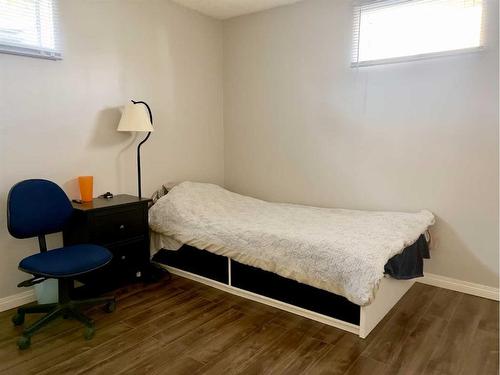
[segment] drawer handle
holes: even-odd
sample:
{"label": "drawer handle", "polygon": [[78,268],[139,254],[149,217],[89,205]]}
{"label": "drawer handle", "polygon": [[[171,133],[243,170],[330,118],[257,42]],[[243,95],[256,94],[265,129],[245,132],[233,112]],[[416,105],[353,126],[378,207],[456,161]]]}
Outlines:
{"label": "drawer handle", "polygon": [[122,223],[119,227],[120,230],[124,230],[125,229],[125,225],[123,224]]}

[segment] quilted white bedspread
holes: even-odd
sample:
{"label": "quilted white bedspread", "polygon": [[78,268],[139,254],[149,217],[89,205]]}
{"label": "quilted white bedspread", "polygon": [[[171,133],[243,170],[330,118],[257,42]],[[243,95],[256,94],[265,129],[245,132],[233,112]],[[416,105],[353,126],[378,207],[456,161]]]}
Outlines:
{"label": "quilted white bedspread", "polygon": [[174,187],[167,195],[159,199],[149,212],[149,222],[152,230],[173,240],[177,245],[186,244],[231,258],[241,263],[269,271],[294,280],[344,296],[354,303],[364,305],[370,303],[384,274],[384,266],[389,259],[417,240],[434,222],[434,215],[428,211],[414,213],[392,212],[378,212],[322,208],[268,202],[233,193],[215,185],[203,183],[184,182]]}

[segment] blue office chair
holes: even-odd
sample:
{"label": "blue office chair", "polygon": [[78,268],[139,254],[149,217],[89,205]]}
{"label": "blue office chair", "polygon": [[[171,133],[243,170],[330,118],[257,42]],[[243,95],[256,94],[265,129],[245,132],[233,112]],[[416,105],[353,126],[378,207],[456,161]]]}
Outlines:
{"label": "blue office chair", "polygon": [[18,348],[23,349],[30,347],[32,335],[41,328],[54,319],[60,316],[73,318],[85,324],[85,339],[91,339],[95,332],[94,322],[79,311],[82,308],[103,303],[107,312],[115,311],[115,297],[106,297],[83,300],[71,300],[70,293],[73,286],[73,279],[78,276],[101,268],[111,261],[112,255],[106,248],[89,244],[73,245],[47,251],[45,235],[61,231],[72,217],[73,209],[67,196],[59,186],[52,182],[40,179],[31,179],[20,182],[12,187],[8,195],[7,210],[7,219],[8,229],[11,235],[17,238],[29,238],[37,236],[39,241],[40,252],[23,259],[18,266],[20,270],[33,275],[32,279],[20,283],[17,287],[26,287],[34,285],[49,278],[58,279],[59,302],[55,303],[20,307],[12,320],[15,326],[24,324],[25,314],[34,313],[47,313],[46,315],[24,330],[18,341]]}

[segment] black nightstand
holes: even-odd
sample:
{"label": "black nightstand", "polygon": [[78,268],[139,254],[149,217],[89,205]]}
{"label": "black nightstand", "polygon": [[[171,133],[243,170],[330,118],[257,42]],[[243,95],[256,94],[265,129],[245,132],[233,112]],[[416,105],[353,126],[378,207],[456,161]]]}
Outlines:
{"label": "black nightstand", "polygon": [[96,198],[92,202],[80,204],[73,203],[74,213],[70,224],[63,232],[64,245],[70,245],[82,243],[90,243],[104,246],[113,253],[113,260],[109,265],[79,280],[95,293],[109,291],[125,284],[141,280],[149,264],[149,243],[148,204],[151,200],[128,195],[117,195],[110,199]]}

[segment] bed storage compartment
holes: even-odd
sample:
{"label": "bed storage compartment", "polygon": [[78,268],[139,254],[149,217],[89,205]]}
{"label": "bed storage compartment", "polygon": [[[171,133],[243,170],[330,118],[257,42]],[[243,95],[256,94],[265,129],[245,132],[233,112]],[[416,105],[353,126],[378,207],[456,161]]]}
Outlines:
{"label": "bed storage compartment", "polygon": [[173,273],[249,299],[281,309],[333,326],[358,335],[364,339],[378,323],[407,291],[413,284],[415,280],[396,280],[392,278],[384,277],[381,281],[375,300],[369,305],[360,307],[341,296],[297,282],[263,270],[236,262],[225,257],[185,245],[177,251],[160,250],[152,259],[163,265]]}
{"label": "bed storage compartment", "polygon": [[344,297],[285,278],[273,273],[239,263],[235,261],[231,260],[231,285],[238,288],[242,289],[283,302],[341,320],[352,324],[359,325],[360,321],[360,306],[349,301]]}
{"label": "bed storage compartment", "polygon": [[206,251],[202,251],[190,246],[185,245],[177,251],[160,250],[153,258],[154,261],[208,278],[228,285],[229,280],[228,269],[228,262],[227,258]]}
{"label": "bed storage compartment", "polygon": [[231,259],[231,267],[229,272],[229,262],[228,258],[189,246],[185,245],[177,251],[161,250],[154,256],[153,260],[162,264],[213,280],[250,292],[292,305],[349,323],[359,326],[360,320],[360,306],[349,301],[344,297],[285,278],[273,273],[239,263]]}

